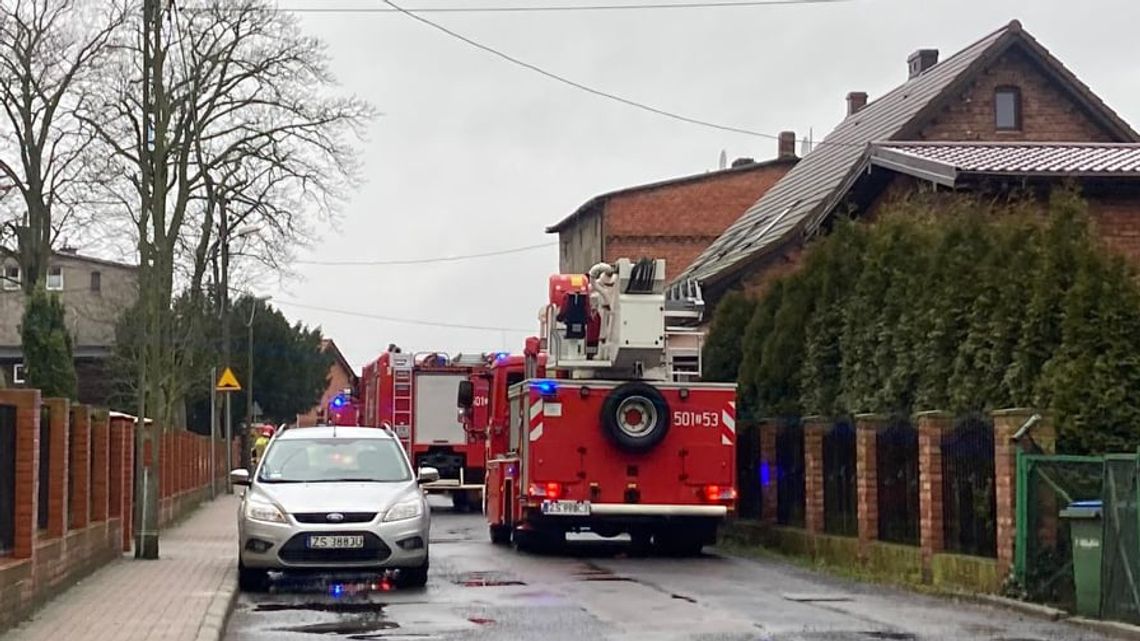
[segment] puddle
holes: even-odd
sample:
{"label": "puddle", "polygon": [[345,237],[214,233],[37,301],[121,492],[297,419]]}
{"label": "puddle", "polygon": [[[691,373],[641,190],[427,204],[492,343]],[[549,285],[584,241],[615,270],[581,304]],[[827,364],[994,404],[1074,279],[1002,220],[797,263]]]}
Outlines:
{"label": "puddle", "polygon": [[313,602],[311,603],[270,603],[258,604],[253,610],[257,612],[304,611],[326,612],[340,614],[364,614],[379,613],[388,604],[367,602],[337,602],[319,603]]}
{"label": "puddle", "polygon": [[616,575],[612,572],[592,563],[584,563],[580,570],[574,573],[580,580],[589,581],[605,581],[636,582],[632,578]]}
{"label": "puddle", "polygon": [[673,594],[670,596],[674,599],[682,600],[691,603],[695,604],[698,602],[694,598],[682,595],[677,594]]}
{"label": "puddle", "polygon": [[481,625],[486,625],[494,623],[495,621],[491,619],[476,617],[469,617],[467,621]]}
{"label": "puddle", "polygon": [[383,630],[399,628],[399,623],[383,620],[373,620],[366,618],[350,620],[319,623],[277,629],[281,631],[326,635],[359,635],[363,633],[373,633]]}
{"label": "puddle", "polygon": [[458,576],[453,582],[464,587],[486,587],[509,586],[519,586],[526,585],[524,582],[516,580],[504,574],[496,572],[468,572]]}
{"label": "puddle", "polygon": [[869,631],[861,633],[866,637],[874,639],[880,639],[890,641],[913,641],[917,639],[915,635],[910,633],[900,632],[874,631]]}
{"label": "puddle", "polygon": [[788,593],[780,595],[783,599],[791,601],[808,603],[813,602],[839,602],[852,601],[851,597],[839,594],[795,594]]}

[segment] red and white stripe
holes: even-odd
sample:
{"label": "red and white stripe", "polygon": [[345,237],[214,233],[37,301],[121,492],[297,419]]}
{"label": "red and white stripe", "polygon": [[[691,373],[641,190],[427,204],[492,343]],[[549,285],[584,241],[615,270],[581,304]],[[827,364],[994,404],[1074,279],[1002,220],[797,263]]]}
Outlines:
{"label": "red and white stripe", "polygon": [[730,401],[722,411],[721,422],[721,439],[722,445],[730,446],[734,444],[736,439],[736,427],[735,422],[736,414],[735,401]]}
{"label": "red and white stripe", "polygon": [[529,438],[530,442],[534,442],[538,440],[542,437],[544,428],[544,403],[541,396],[532,400],[530,407]]}

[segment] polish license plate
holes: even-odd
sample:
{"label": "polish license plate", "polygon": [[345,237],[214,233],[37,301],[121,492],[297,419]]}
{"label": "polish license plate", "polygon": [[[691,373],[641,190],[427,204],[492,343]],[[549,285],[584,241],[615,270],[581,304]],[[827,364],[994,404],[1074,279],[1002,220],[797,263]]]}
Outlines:
{"label": "polish license plate", "polygon": [[363,548],[365,538],[361,535],[315,535],[308,538],[308,547],[312,549],[344,549]]}
{"label": "polish license plate", "polygon": [[588,516],[591,512],[590,503],[564,500],[554,501],[547,500],[542,502],[541,509],[543,514],[552,515],[557,515]]}

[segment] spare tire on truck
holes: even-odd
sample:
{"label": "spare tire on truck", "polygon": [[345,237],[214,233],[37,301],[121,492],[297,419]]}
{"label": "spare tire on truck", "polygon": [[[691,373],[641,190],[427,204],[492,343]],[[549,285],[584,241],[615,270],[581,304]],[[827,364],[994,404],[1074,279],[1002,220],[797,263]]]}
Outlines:
{"label": "spare tire on truck", "polygon": [[639,382],[628,382],[615,388],[604,401],[601,412],[601,424],[606,435],[619,447],[627,452],[642,453],[649,451],[663,441],[670,427],[670,413],[669,408],[662,394],[652,385]]}

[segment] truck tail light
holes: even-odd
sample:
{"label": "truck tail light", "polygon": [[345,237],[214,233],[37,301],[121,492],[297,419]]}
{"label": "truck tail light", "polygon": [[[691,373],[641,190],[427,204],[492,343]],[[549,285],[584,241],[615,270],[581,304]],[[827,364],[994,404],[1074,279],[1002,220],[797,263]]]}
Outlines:
{"label": "truck tail light", "polygon": [[528,494],[533,497],[542,497],[553,500],[561,498],[563,489],[561,483],[555,482],[548,482],[546,483],[531,483],[528,489]]}
{"label": "truck tail light", "polygon": [[703,489],[703,493],[704,499],[708,502],[713,503],[736,500],[737,496],[735,488],[730,486],[712,485],[705,485]]}

